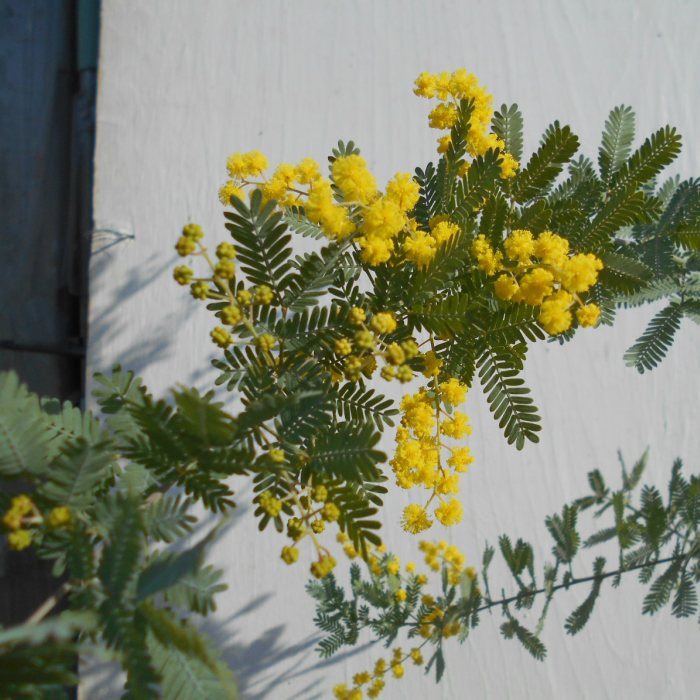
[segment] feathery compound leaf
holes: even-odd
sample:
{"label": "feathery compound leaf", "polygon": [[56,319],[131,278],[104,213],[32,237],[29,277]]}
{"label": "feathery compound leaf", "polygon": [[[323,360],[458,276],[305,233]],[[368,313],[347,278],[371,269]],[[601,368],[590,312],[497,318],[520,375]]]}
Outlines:
{"label": "feathery compound leaf", "polygon": [[5,478],[14,478],[23,473],[39,475],[46,469],[49,449],[47,444],[52,436],[45,424],[35,396],[29,394],[25,386],[21,384],[15,372],[0,373],[0,475]]}
{"label": "feathery compound leaf", "polygon": [[538,661],[543,661],[546,657],[547,652],[545,646],[538,637],[528,630],[514,617],[510,616],[509,621],[501,624],[501,632],[506,639],[511,639],[515,637],[519,640],[525,649]]}
{"label": "feathery compound leaf", "polygon": [[673,338],[680,325],[680,320],[683,315],[683,305],[673,301],[669,306],[658,313],[650,323],[646,331],[627,352],[624,357],[627,366],[634,366],[641,373],[654,368],[662,361],[673,342]]}
{"label": "feathery compound leaf", "polygon": [[303,207],[289,207],[284,211],[283,220],[289,229],[303,236],[320,240],[327,239],[323,229],[318,225],[312,223],[306,218]]}
{"label": "feathery compound leaf", "polygon": [[500,177],[502,154],[497,150],[490,149],[485,155],[476,157],[471,164],[466,176],[460,180],[456,187],[456,206],[450,213],[450,217],[464,227],[464,222],[475,219],[484,198],[492,191],[494,182]]}
{"label": "feathery compound leaf", "polygon": [[160,686],[163,698],[176,698],[180,700],[232,700],[237,697],[232,675],[223,663],[212,659],[212,653],[205,650],[209,640],[200,639],[202,635],[185,621],[179,621],[159,630],[157,635],[154,630],[155,625],[151,626],[152,633],[147,636],[148,648],[152,656],[154,666],[160,676]]}
{"label": "feathery compound leaf", "polygon": [[308,450],[310,461],[307,466],[309,470],[323,472],[332,478],[339,478],[354,482],[361,482],[365,479],[377,479],[381,474],[376,465],[386,460],[385,454],[373,448],[382,436],[370,425],[359,426],[346,422],[336,424],[333,429],[322,432]]}
{"label": "feathery compound leaf", "polygon": [[667,126],[660,129],[648,139],[644,143],[619,170],[614,176],[611,183],[612,191],[624,191],[631,187],[635,189],[655,177],[661,170],[675,159],[681,150],[681,138],[674,128]]}
{"label": "feathery compound leaf", "polygon": [[256,189],[252,194],[250,211],[239,198],[232,198],[232,204],[238,213],[225,212],[225,217],[232,222],[225,225],[236,242],[236,252],[241,271],[245,273],[251,283],[270,287],[276,294],[277,298],[281,299],[285,284],[285,275],[292,269],[288,259],[293,252],[290,245],[291,235],[287,233],[287,224],[282,221],[284,213],[274,211],[276,203],[275,199],[262,207],[262,192]]}
{"label": "feathery compound leaf", "polygon": [[613,109],[608,116],[602,138],[602,144],[600,148],[598,161],[600,169],[601,179],[606,189],[610,186],[613,177],[628,159],[631,151],[631,147],[635,134],[635,115],[631,108],[623,105]]}
{"label": "feathery compound leaf", "polygon": [[112,483],[118,465],[109,444],[92,445],[80,438],[74,442],[65,445],[63,451],[55,461],[48,473],[48,480],[39,488],[42,495],[57,504],[64,505],[75,510],[83,510],[92,503],[96,492],[106,488]]}
{"label": "feathery compound leaf", "polygon": [[517,450],[523,449],[526,439],[536,443],[540,440],[537,434],[541,429],[540,418],[529,394],[529,389],[524,386],[524,380],[518,377],[521,367],[520,363],[514,361],[514,356],[510,348],[503,346],[492,346],[484,344],[477,362],[480,381],[490,409],[507,439],[509,444],[515,443]]}
{"label": "feathery compound leaf", "polygon": [[617,189],[614,194],[603,206],[589,223],[582,230],[572,234],[571,239],[573,250],[582,252],[596,251],[619,231],[622,227],[635,222],[645,206],[646,200],[644,194],[636,189],[636,184],[624,189]]}
{"label": "feathery compound leaf", "polygon": [[115,500],[117,515],[111,525],[109,541],[104,549],[98,575],[105,589],[112,598],[118,599],[134,577],[141,552],[143,533],[143,526],[138,502],[134,499],[119,494]]}
{"label": "feathery compound leaf", "polygon": [[72,405],[70,401],[65,401],[62,405],[59,400],[43,398],[40,402],[49,433],[53,436],[48,446],[49,452],[48,456],[51,461],[58,455],[66,441],[76,438],[82,438],[93,445],[104,439],[100,422],[90,411],[82,412],[79,408]]}
{"label": "feathery compound leaf", "polygon": [[497,192],[492,192],[487,195],[486,200],[482,208],[478,234],[483,234],[492,247],[500,247],[503,239],[509,207],[505,197]]}
{"label": "feathery compound leaf", "polygon": [[678,618],[683,618],[695,615],[698,609],[698,598],[696,590],[696,584],[690,572],[685,570],[682,575],[676,591],[672,605],[672,615]]}
{"label": "feathery compound leaf", "polygon": [[[574,635],[581,631],[588,621],[591,615],[602,584],[602,579],[599,578],[594,580],[590,594],[587,598],[567,619],[565,624],[565,628],[568,634]],[[594,576],[602,576],[606,561],[604,557],[597,557],[594,563]]]}
{"label": "feathery compound leaf", "polygon": [[616,292],[627,294],[634,293],[652,279],[654,275],[652,270],[645,264],[635,259],[619,253],[603,252],[599,257],[603,261],[604,267],[600,274],[600,280],[602,284]]}
{"label": "feathery compound leaf", "polygon": [[675,560],[664,573],[660,575],[652,585],[649,594],[645,597],[642,610],[643,614],[654,614],[668,603],[670,595],[677,580],[682,564],[680,560]]}
{"label": "feathery compound leaf", "polygon": [[360,385],[348,382],[336,390],[334,398],[336,409],[341,418],[361,424],[374,424],[381,433],[385,426],[393,427],[395,422],[390,418],[398,413],[398,409],[393,409],[393,401],[380,394],[376,395],[373,389],[366,390]]}
{"label": "feathery compound leaf", "polygon": [[559,122],[555,122],[546,131],[539,149],[531,158],[527,166],[518,173],[513,180],[513,195],[518,203],[522,204],[533,198],[542,197],[546,195],[565,164],[569,162],[578,149],[579,145],[578,137],[571,133],[570,126],[560,127]]}
{"label": "feathery compound leaf", "polygon": [[565,505],[561,516],[557,514],[547,517],[545,521],[546,526],[555,541],[555,546],[552,551],[557,560],[564,563],[571,563],[579,548],[581,539],[579,534],[576,529],[577,517],[577,507]]}
{"label": "feathery compound leaf", "polygon": [[171,543],[180,538],[185,537],[193,532],[193,525],[198,519],[188,513],[192,503],[187,497],[183,502],[181,495],[176,496],[164,494],[159,494],[158,499],[148,502],[148,506],[143,512],[144,524],[147,535],[157,541]]}
{"label": "feathery compound leaf", "polygon": [[523,122],[522,115],[516,103],[509,107],[503,103],[500,110],[494,114],[492,122],[492,129],[495,134],[505,142],[505,151],[510,154],[520,163],[522,158],[523,146]]}
{"label": "feathery compound leaf", "polygon": [[95,380],[106,388],[93,391],[102,412],[106,417],[106,422],[110,429],[120,437],[136,439],[140,436],[141,432],[135,420],[128,410],[129,406],[139,406],[143,405],[147,395],[140,378],[135,377],[132,370],[122,374],[121,365],[115,364],[112,369],[112,379],[98,372],[93,375]]}

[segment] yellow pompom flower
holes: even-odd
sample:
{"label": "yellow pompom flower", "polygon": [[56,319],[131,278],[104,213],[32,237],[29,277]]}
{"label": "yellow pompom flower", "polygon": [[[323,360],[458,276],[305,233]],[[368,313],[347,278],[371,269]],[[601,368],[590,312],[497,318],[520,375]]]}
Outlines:
{"label": "yellow pompom flower", "polygon": [[535,248],[534,253],[544,264],[561,267],[567,259],[569,250],[569,241],[550,231],[543,231],[534,243]]}
{"label": "yellow pompom flower", "polygon": [[227,259],[222,259],[216,266],[214,272],[215,276],[224,279],[230,280],[235,278],[236,271],[236,267],[235,263],[231,260]]}
{"label": "yellow pompom flower", "polygon": [[207,298],[209,290],[209,285],[205,282],[199,281],[191,284],[190,293],[194,299],[204,300]]}
{"label": "yellow pompom flower", "polygon": [[574,293],[581,293],[586,291],[597,282],[598,273],[603,267],[602,261],[593,254],[577,254],[565,261],[561,267],[562,272],[561,281],[564,288],[568,291]]}
{"label": "yellow pompom flower", "polygon": [[413,379],[413,373],[411,369],[408,365],[404,365],[399,368],[397,373],[397,377],[402,384],[411,382]]}
{"label": "yellow pompom flower", "polygon": [[389,334],[394,332],[397,327],[397,323],[392,313],[388,312],[380,312],[375,314],[370,323],[371,329],[377,333],[382,334]]}
{"label": "yellow pompom flower", "polygon": [[468,471],[468,465],[473,463],[475,459],[471,452],[470,448],[466,447],[458,447],[453,449],[452,456],[447,460],[447,464],[453,468],[456,472],[463,473]]}
{"label": "yellow pompom flower", "polygon": [[468,422],[469,419],[467,415],[459,411],[455,411],[453,418],[445,420],[441,426],[441,432],[445,435],[457,439],[461,439],[467,435],[472,435],[472,429]]}
{"label": "yellow pompom flower", "polygon": [[277,464],[281,464],[285,462],[285,454],[283,450],[278,448],[272,448],[268,451],[268,455],[273,462]]}
{"label": "yellow pompom flower", "polygon": [[433,236],[422,231],[418,230],[411,236],[407,236],[404,242],[404,250],[405,256],[408,261],[413,262],[421,268],[425,268],[432,260],[436,255],[437,242]]}
{"label": "yellow pompom flower", "polygon": [[468,392],[468,387],[455,378],[450,378],[448,381],[440,383],[439,388],[440,398],[444,401],[454,406],[458,406],[465,401],[467,390]]}
{"label": "yellow pompom flower", "polygon": [[311,523],[311,527],[312,531],[316,534],[320,534],[325,531],[326,526],[324,521],[320,520],[316,520]]}
{"label": "yellow pompom flower", "polygon": [[519,286],[517,281],[511,274],[501,274],[494,283],[494,291],[498,297],[504,300],[511,300],[519,290]]}
{"label": "yellow pompom flower", "polygon": [[245,154],[243,157],[245,162],[246,174],[253,176],[258,176],[269,167],[267,158],[259,150],[255,150]]}
{"label": "yellow pompom flower", "polygon": [[405,216],[397,203],[385,197],[374,201],[363,214],[363,218],[364,224],[362,229],[365,235],[373,236],[377,236],[384,239],[391,238],[395,238],[403,228],[405,223]]}
{"label": "yellow pompom flower", "polygon": [[425,509],[417,504],[411,504],[404,509],[403,516],[401,523],[404,530],[412,534],[417,534],[426,530],[432,526],[433,522],[429,517]]}
{"label": "yellow pompom flower", "polygon": [[217,246],[216,251],[216,256],[221,260],[231,260],[235,259],[236,255],[235,247],[231,244],[226,242],[222,242]]}
{"label": "yellow pompom flower", "polygon": [[414,562],[410,562],[405,566],[407,573],[414,573],[416,569],[416,566]]}
{"label": "yellow pompom flower", "polygon": [[436,84],[436,76],[427,72],[422,72],[416,80],[415,83],[416,87],[414,90],[414,94],[427,98],[432,98],[435,96]]}
{"label": "yellow pompom flower", "polygon": [[420,185],[414,180],[409,172],[397,173],[391,181],[387,184],[385,196],[386,199],[395,203],[402,212],[407,212],[413,209],[418,201],[420,196]]}
{"label": "yellow pompom flower", "polygon": [[10,549],[17,551],[22,551],[31,545],[32,539],[31,533],[27,530],[20,529],[8,535],[8,545]]}
{"label": "yellow pompom flower", "polygon": [[544,300],[541,305],[541,312],[538,318],[538,321],[545,331],[551,335],[557,335],[569,329],[573,320],[571,312],[567,309],[573,301],[573,296],[563,289]]}
{"label": "yellow pompom flower", "polygon": [[276,342],[276,338],[270,334],[263,334],[256,339],[256,343],[258,348],[263,352],[272,350]]}
{"label": "yellow pompom flower", "polygon": [[329,522],[333,522],[337,521],[340,516],[340,510],[335,504],[331,502],[327,502],[324,506],[321,511],[321,515],[323,519]]}
{"label": "yellow pompom flower", "polygon": [[437,152],[440,154],[444,154],[448,152],[452,144],[452,138],[451,134],[448,134],[437,139],[438,145]]}
{"label": "yellow pompom flower", "polygon": [[453,498],[448,502],[444,500],[435,511],[436,518],[445,526],[451,526],[460,522],[463,517],[463,506],[457,499]]}
{"label": "yellow pompom flower", "polygon": [[390,260],[394,246],[393,240],[382,238],[376,235],[366,235],[356,239],[361,248],[361,256],[363,260],[371,266],[375,266],[386,263]]}
{"label": "yellow pompom flower", "polygon": [[387,381],[392,381],[397,375],[397,368],[389,365],[385,365],[387,366],[382,367],[380,374],[383,379]]}
{"label": "yellow pompom flower", "polygon": [[439,104],[429,113],[429,125],[431,128],[442,129],[450,129],[457,123],[458,117],[458,112],[456,106],[450,103],[451,104]]}
{"label": "yellow pompom flower", "polygon": [[358,349],[363,350],[367,350],[373,348],[375,343],[375,337],[370,331],[362,330],[356,333],[354,338],[354,342]]}
{"label": "yellow pompom flower", "polygon": [[181,257],[185,257],[193,253],[196,248],[196,244],[195,241],[188,237],[182,236],[178,240],[175,246],[176,250]]}
{"label": "yellow pompom flower", "polygon": [[597,324],[600,314],[600,308],[595,304],[590,304],[577,310],[576,314],[579,324],[583,327],[591,327]]}
{"label": "yellow pompom flower", "polygon": [[526,264],[530,264],[530,258],[534,253],[535,248],[532,231],[526,230],[522,230],[518,229],[511,232],[504,242],[504,247],[508,258]]}
{"label": "yellow pompom flower", "polygon": [[386,347],[386,360],[392,365],[400,365],[404,363],[406,359],[405,354],[403,350],[398,343],[393,343]]}
{"label": "yellow pompom flower", "polygon": [[325,485],[318,485],[312,490],[311,495],[313,501],[318,502],[325,502],[328,497],[328,491]]}
{"label": "yellow pompom flower", "polygon": [[341,156],[334,161],[331,168],[333,179],[345,197],[351,201],[358,201],[366,205],[375,199],[377,192],[377,182],[366,166],[366,160],[359,155],[354,154],[347,156]]}
{"label": "yellow pompom flower", "polygon": [[237,292],[236,297],[237,302],[242,306],[246,306],[252,303],[253,298],[250,290],[242,289]]}
{"label": "yellow pompom flower", "polygon": [[346,338],[341,338],[336,341],[334,347],[335,353],[340,356],[346,356],[352,354],[352,345],[350,341]]}
{"label": "yellow pompom flower", "polygon": [[508,179],[516,176],[519,165],[518,161],[509,153],[503,153],[502,156],[503,159],[501,165],[501,179]]}
{"label": "yellow pompom flower", "polygon": [[450,73],[446,71],[443,71],[434,76],[435,84],[436,96],[438,100],[445,101],[451,96],[451,77]]}
{"label": "yellow pompom flower", "polygon": [[520,281],[520,292],[525,303],[535,306],[540,305],[545,297],[549,296],[553,291],[554,276],[550,271],[542,268],[535,268],[522,277]]}
{"label": "yellow pompom flower", "polygon": [[407,594],[405,590],[401,589],[397,590],[394,595],[396,601],[400,602],[404,602],[407,598]]}
{"label": "yellow pompom flower", "polygon": [[410,653],[411,658],[414,664],[418,666],[423,665],[424,661],[420,648],[413,648]]}
{"label": "yellow pompom flower", "polygon": [[295,547],[284,546],[282,550],[281,558],[289,565],[295,563],[299,558],[299,550]]}
{"label": "yellow pompom flower", "polygon": [[436,354],[431,350],[424,356],[424,363],[426,368],[423,372],[423,375],[427,378],[440,375],[440,370],[444,363],[444,361],[438,358]]}
{"label": "yellow pompom flower", "polygon": [[187,266],[180,266],[175,268],[173,276],[176,282],[182,286],[189,285],[193,277],[194,273],[192,269]]}
{"label": "yellow pompom flower", "polygon": [[47,524],[52,528],[56,528],[61,527],[70,523],[72,518],[71,510],[65,506],[60,506],[51,510],[47,519]]}
{"label": "yellow pompom flower", "polygon": [[356,686],[359,686],[368,683],[372,680],[372,675],[369,671],[365,671],[354,675],[353,681]]}
{"label": "yellow pompom flower", "polygon": [[196,242],[200,240],[204,237],[204,233],[202,228],[199,225],[192,223],[185,225],[182,232],[182,236],[190,239]]}
{"label": "yellow pompom flower", "polygon": [[296,167],[295,177],[298,182],[303,185],[309,184],[321,178],[319,164],[314,160],[310,158],[304,158]]}
{"label": "yellow pompom flower", "polygon": [[437,223],[434,227],[431,227],[431,234],[437,242],[438,246],[442,245],[452,239],[459,231],[459,227],[455,224],[448,221],[442,221]]}
{"label": "yellow pompom flower", "polygon": [[358,325],[364,322],[366,318],[365,310],[357,307],[353,307],[348,314],[348,318],[349,322],[353,324]]}
{"label": "yellow pompom flower", "polygon": [[245,200],[245,193],[234,181],[229,180],[220,187],[218,194],[220,202],[225,206],[231,206],[231,199],[235,197],[243,201]]}
{"label": "yellow pompom flower", "polygon": [[357,551],[352,543],[349,543],[344,546],[344,552],[348,558],[352,560],[359,556]]}
{"label": "yellow pompom flower", "polygon": [[272,291],[269,286],[265,285],[261,285],[256,288],[254,298],[254,302],[264,305],[268,305],[274,300],[274,295]]}
{"label": "yellow pompom flower", "polygon": [[229,305],[220,311],[219,315],[223,323],[233,326],[237,325],[241,320],[243,315],[241,310],[237,306]]}

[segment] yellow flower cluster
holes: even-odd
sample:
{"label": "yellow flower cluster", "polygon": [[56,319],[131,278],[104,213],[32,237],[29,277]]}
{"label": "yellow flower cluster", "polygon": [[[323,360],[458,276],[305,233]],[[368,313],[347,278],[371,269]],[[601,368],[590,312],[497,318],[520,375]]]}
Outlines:
{"label": "yellow flower cluster", "polygon": [[[493,96],[487,93],[486,88],[480,86],[476,77],[464,69],[459,69],[451,74],[447,71],[436,74],[422,72],[415,82],[414,94],[430,99],[436,98],[440,103],[429,114],[429,127],[441,130],[450,129],[457,123],[459,101],[465,99],[474,99],[474,109],[471,116],[470,129],[467,139],[467,148],[472,156],[484,155],[489,149],[500,149],[503,157],[501,165],[501,178],[514,177],[519,164],[511,154],[505,152],[505,143],[493,133],[489,133],[493,112]],[[451,144],[451,135],[440,137],[438,153],[447,153]]]}
{"label": "yellow flower cluster", "polygon": [[[411,504],[404,510],[402,524],[405,531],[416,534],[430,528],[433,522],[427,510],[433,500],[437,499],[438,503],[433,515],[446,527],[461,522],[464,510],[458,499],[451,497],[459,493],[459,474],[467,471],[474,459],[468,446],[451,447],[444,442],[445,437],[460,440],[472,432],[467,415],[452,408],[464,403],[468,387],[454,378],[438,384],[437,376],[433,376],[432,390],[420,389],[415,395],[405,395],[401,403],[402,421],[396,435],[397,448],[391,463],[398,485],[406,490],[418,485],[432,492],[426,505]],[[449,453],[450,457],[443,461],[444,452]],[[434,356],[426,359],[439,362]]]}
{"label": "yellow flower cluster", "polygon": [[520,302],[540,307],[539,324],[551,335],[557,335],[569,329],[573,321],[571,306],[579,305],[576,316],[582,328],[596,325],[601,311],[595,303],[586,305],[579,295],[587,292],[598,280],[598,273],[603,267],[602,261],[594,255],[580,253],[569,256],[569,242],[551,231],[545,231],[536,238],[530,230],[513,230],[503,243],[505,253],[494,249],[482,234],[472,244],[471,252],[477,258],[478,266],[490,276],[503,272],[494,282],[494,291],[499,298],[514,303]]}
{"label": "yellow flower cluster", "polygon": [[[401,342],[385,343],[381,337],[395,332],[398,323],[391,312],[378,312],[368,321],[366,311],[358,307],[353,307],[348,314],[348,321],[359,328],[352,338],[341,337],[335,342],[334,351],[343,363],[343,376],[349,381],[359,381],[361,373],[370,378],[378,366],[377,360],[381,359],[384,364],[381,370],[381,377],[388,381],[398,378],[401,383],[407,383],[413,379],[413,372],[406,362],[420,355],[417,343],[412,339]],[[335,375],[339,381],[341,375]]]}
{"label": "yellow flower cluster", "polygon": [[345,683],[337,684],[333,689],[334,697],[338,700],[362,700],[364,696],[364,686],[366,686],[367,697],[371,699],[378,698],[386,684],[384,677],[389,670],[396,679],[402,678],[406,672],[403,663],[409,659],[417,666],[421,666],[424,662],[420,648],[415,648],[405,655],[401,648],[397,647],[392,652],[392,659],[388,662],[383,658],[378,659],[372,672],[364,671],[353,675],[353,687],[349,688]]}
{"label": "yellow flower cluster", "polygon": [[72,517],[70,509],[65,506],[60,506],[51,510],[45,519],[29,496],[25,494],[21,494],[12,498],[10,506],[1,521],[4,527],[11,531],[8,535],[8,545],[12,550],[21,551],[30,546],[33,538],[33,532],[26,527],[39,526],[44,524],[48,527],[54,529],[68,525],[71,521]]}

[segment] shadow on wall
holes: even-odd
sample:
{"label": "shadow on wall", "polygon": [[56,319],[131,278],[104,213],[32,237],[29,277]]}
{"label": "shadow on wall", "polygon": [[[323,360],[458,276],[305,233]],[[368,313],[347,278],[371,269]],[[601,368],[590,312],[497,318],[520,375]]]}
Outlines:
{"label": "shadow on wall", "polygon": [[[187,319],[197,308],[189,305],[159,318],[158,322],[148,329],[147,337],[129,333],[129,319],[113,307],[108,307],[91,316],[89,344],[96,360],[91,363],[97,371],[108,372],[111,366],[103,366],[107,357],[109,364],[115,360],[125,369],[131,370],[140,375],[155,360],[170,357],[173,352],[173,337],[172,330],[175,324],[183,322],[183,313]],[[151,285],[163,277],[170,278],[172,274],[173,261],[165,261],[155,253],[141,264],[129,270],[120,286],[114,289],[113,297],[123,304],[135,296],[142,293]],[[92,285],[98,286],[101,277],[110,273],[111,262],[130,241],[123,239],[113,246],[98,247],[92,254],[91,273]],[[125,336],[135,338],[128,348],[121,350],[117,358],[108,349]]]}
{"label": "shadow on wall", "polygon": [[[337,678],[319,678],[317,672],[335,667],[354,655],[363,653],[375,644],[369,643],[339,654],[328,660],[320,660],[315,648],[322,636],[314,634],[290,646],[284,646],[280,643],[286,628],[283,624],[265,630],[252,642],[243,644],[236,641],[235,625],[237,621],[263,607],[275,596],[269,592],[259,596],[224,621],[207,620],[201,627],[222,652],[223,659],[234,672],[239,691],[239,700],[320,700],[326,697],[331,686],[343,679],[338,672]],[[296,679],[301,678],[311,673],[316,680],[288,695],[284,694],[285,687]]]}

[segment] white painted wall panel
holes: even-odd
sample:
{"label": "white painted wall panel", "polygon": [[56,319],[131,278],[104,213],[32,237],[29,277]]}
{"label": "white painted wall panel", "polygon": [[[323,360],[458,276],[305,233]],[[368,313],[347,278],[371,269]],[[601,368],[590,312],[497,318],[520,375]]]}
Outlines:
{"label": "white painted wall panel", "polygon": [[[609,108],[622,103],[634,105],[642,137],[670,121],[684,134],[684,151],[674,171],[686,177],[700,174],[697,73],[700,62],[700,5],[694,2],[574,1],[369,2],[185,0],[108,0],[103,3],[95,201],[96,227],[133,234],[134,240],[99,234],[92,257],[89,372],[107,370],[115,360],[140,372],[157,395],[177,381],[207,386],[215,377],[210,368],[212,317],[170,279],[177,258],[172,246],[184,222],[192,220],[224,239],[223,219],[217,195],[228,153],[258,148],[275,164],[311,156],[322,162],[339,138],[356,140],[381,184],[394,174],[434,160],[435,132],[426,128],[429,103],[412,95],[412,82],[420,72],[468,68],[492,89],[496,104],[518,102],[525,116],[527,154],[553,118],[570,124],[593,159]],[[653,453],[648,477],[663,486],[673,458],[682,456],[692,471],[700,454],[697,414],[700,384],[699,329],[686,320],[680,338],[662,368],[643,376],[624,366],[622,353],[643,330],[652,308],[623,314],[615,328],[583,333],[568,347],[544,345],[533,352],[526,374],[544,418],[543,442],[520,453],[507,447],[476,388],[469,399],[477,462],[463,482],[466,519],[446,534],[473,559],[502,532],[525,536],[543,556],[550,550],[542,519],[585,490],[587,471],[598,466],[610,480],[617,478],[617,448],[632,462],[650,443]],[[486,619],[465,645],[450,648],[447,678],[438,686],[411,668],[403,681],[389,681],[383,698],[409,698],[692,698],[700,681],[697,622],[640,616],[642,590],[631,580],[618,593],[607,589],[591,624],[573,640],[563,633],[563,621],[588,591],[573,591],[557,603],[544,635],[550,654],[544,665],[533,661],[517,644],[498,637],[499,618]],[[314,648],[313,606],[303,593],[310,559],[289,569],[278,559],[282,540],[273,533],[257,534],[245,488],[240,495],[241,518],[212,551],[212,559],[226,568],[229,591],[222,597],[218,617],[207,625],[236,671],[245,700],[329,698],[332,685],[371,665],[381,650],[361,648],[331,663],[319,664]],[[408,497],[394,488],[385,515],[387,544],[407,560],[416,556],[415,545],[395,524]],[[119,697],[118,684],[99,681],[94,673],[83,695],[94,700]]]}

